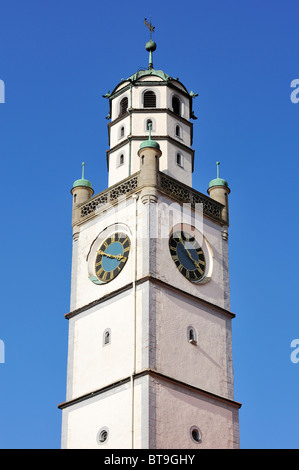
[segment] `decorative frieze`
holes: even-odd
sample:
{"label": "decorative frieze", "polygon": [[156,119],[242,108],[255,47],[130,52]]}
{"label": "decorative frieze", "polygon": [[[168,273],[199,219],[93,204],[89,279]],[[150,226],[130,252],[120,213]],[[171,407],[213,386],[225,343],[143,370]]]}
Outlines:
{"label": "decorative frieze", "polygon": [[223,206],[218,202],[213,200],[209,197],[175,180],[167,175],[160,173],[159,183],[160,189],[176,199],[184,203],[195,204],[199,203],[203,205],[203,213],[214,218],[221,220],[221,214]]}
{"label": "decorative frieze", "polygon": [[81,206],[81,219],[91,214],[104,204],[111,203],[115,201],[120,197],[128,194],[134,191],[138,186],[138,174],[136,174],[124,180],[119,184],[113,186],[95,196],[87,202]]}
{"label": "decorative frieze", "polygon": [[[182,203],[191,204],[202,204],[204,214],[217,220],[221,221],[222,204],[201,193],[161,172],[159,171],[157,189]],[[119,184],[113,186],[95,196],[81,206],[81,219],[91,215],[97,211],[97,209],[108,203],[114,204],[120,197],[129,195],[137,190],[141,189],[139,181],[140,171],[132,176],[124,180]]]}

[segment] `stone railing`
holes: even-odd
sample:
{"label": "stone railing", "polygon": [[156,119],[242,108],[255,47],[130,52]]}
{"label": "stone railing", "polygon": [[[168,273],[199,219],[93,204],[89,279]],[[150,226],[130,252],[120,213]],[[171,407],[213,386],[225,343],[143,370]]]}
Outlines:
{"label": "stone railing", "polygon": [[160,172],[158,180],[159,182],[159,189],[165,193],[178,200],[184,203],[195,204],[199,203],[202,204],[204,214],[211,217],[216,219],[221,220],[222,204],[180,182],[165,174]]}
{"label": "stone railing", "polygon": [[120,197],[128,194],[135,191],[138,186],[138,173],[134,174],[134,175],[127,178],[120,183],[116,185],[110,187],[104,191],[95,196],[81,206],[81,217],[85,217],[94,212],[101,206],[104,204],[113,203]]}
{"label": "stone railing", "polygon": [[[216,201],[169,176],[159,171],[157,189],[182,203],[195,204],[199,203],[202,204],[204,214],[221,222],[222,205]],[[84,218],[95,213],[95,211],[104,205],[116,203],[119,197],[127,196],[141,188],[139,184],[139,178],[140,172],[138,172],[120,182],[120,183],[110,187],[92,198],[81,206],[81,218]]]}

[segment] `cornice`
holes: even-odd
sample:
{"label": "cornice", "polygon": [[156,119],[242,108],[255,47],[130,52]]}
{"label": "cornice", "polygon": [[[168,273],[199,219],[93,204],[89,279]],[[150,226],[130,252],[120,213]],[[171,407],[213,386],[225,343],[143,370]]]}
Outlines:
{"label": "cornice", "polygon": [[[235,318],[235,314],[224,308],[216,304],[214,304],[204,299],[193,294],[189,293],[184,290],[177,288],[153,275],[149,274],[148,275],[136,280],[136,285],[138,286],[143,284],[147,282],[150,282],[158,286],[169,290],[183,296],[188,298],[196,303],[200,304],[207,308],[212,309],[219,314],[229,317],[231,319]],[[87,311],[105,302],[110,300],[119,295],[133,288],[133,282],[130,282],[112,292],[74,310],[64,315],[67,320],[68,319]]]}
{"label": "cornice", "polygon": [[145,376],[149,376],[158,381],[165,381],[181,388],[187,389],[194,393],[219,403],[220,402],[227,406],[237,409],[241,408],[242,404],[233,400],[208,391],[164,374],[159,372],[159,371],[147,368],[106,386],[95,390],[67,401],[61,403],[57,405],[59,409],[64,409],[102,394],[108,391],[122,386]]}

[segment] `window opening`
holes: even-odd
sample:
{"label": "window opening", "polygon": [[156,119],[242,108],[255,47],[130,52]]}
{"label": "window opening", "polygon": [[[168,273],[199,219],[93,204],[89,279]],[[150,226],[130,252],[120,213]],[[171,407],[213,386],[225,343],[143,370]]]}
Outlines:
{"label": "window opening", "polygon": [[193,441],[197,443],[201,443],[202,441],[202,436],[200,430],[197,426],[192,426],[190,430],[191,437]]}
{"label": "window opening", "polygon": [[107,441],[109,432],[108,430],[109,429],[105,427],[100,429],[97,435],[97,441],[99,444],[103,444]]}
{"label": "window opening", "polygon": [[128,99],[129,98],[125,97],[120,101],[120,109],[119,116],[121,116],[125,114],[126,114],[128,106]]}
{"label": "window opening", "polygon": [[111,331],[110,329],[106,329],[104,332],[103,339],[104,346],[111,343]]}
{"label": "window opening", "polygon": [[172,100],[172,104],[173,112],[178,115],[182,114],[181,113],[181,109],[180,100],[175,96],[173,96]]}
{"label": "window opening", "polygon": [[154,92],[152,91],[146,91],[144,94],[144,108],[147,108],[156,107],[156,96]]}
{"label": "window opening", "polygon": [[183,165],[182,159],[182,155],[179,153],[177,153],[176,156],[176,163],[177,165],[182,167]]}
{"label": "window opening", "polygon": [[149,126],[151,125],[151,130],[152,128],[152,120],[147,120],[146,127],[147,130],[149,130]]}

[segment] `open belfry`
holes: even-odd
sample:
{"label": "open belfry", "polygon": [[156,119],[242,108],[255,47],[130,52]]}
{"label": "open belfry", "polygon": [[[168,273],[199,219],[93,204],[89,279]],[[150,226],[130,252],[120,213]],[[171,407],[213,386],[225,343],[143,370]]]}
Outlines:
{"label": "open belfry", "polygon": [[[69,324],[69,333],[66,401],[58,405],[62,412],[62,448],[77,449],[239,449],[239,404],[234,398],[231,321],[235,316],[230,310],[229,265],[228,261],[229,191],[228,183],[220,177],[218,161],[216,177],[208,184],[207,195],[192,188],[194,153],[192,146],[195,92],[189,92],[179,80],[154,67],[153,58],[156,47],[151,34],[146,46],[149,56],[148,67],[123,80],[105,96],[109,105],[108,125],[109,149],[106,154],[109,179],[108,188],[96,195],[83,167],[81,179],[75,181],[71,190],[73,201],[72,217],[73,241],[70,312],[66,314]],[[153,25],[145,21],[152,34]]]}

